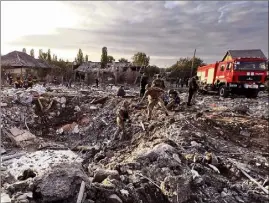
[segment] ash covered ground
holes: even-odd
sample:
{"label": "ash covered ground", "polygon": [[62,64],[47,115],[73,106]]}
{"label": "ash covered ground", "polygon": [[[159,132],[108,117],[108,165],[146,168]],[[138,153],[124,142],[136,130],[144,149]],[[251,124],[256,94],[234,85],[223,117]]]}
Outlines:
{"label": "ash covered ground", "polygon": [[[8,202],[24,202],[40,203],[59,202],[74,203],[81,198],[81,202],[98,203],[213,203],[268,202],[269,182],[268,172],[269,168],[268,122],[269,116],[268,108],[269,98],[266,92],[260,93],[258,99],[248,99],[243,97],[223,98],[212,95],[198,95],[196,105],[190,107],[186,107],[187,93],[186,89],[179,89],[181,100],[181,107],[176,111],[171,111],[168,118],[160,109],[155,108],[152,120],[148,122],[146,115],[146,103],[140,108],[136,108],[139,101],[139,89],[130,87],[126,92],[131,97],[123,98],[116,97],[117,87],[95,88],[66,88],[62,86],[53,86],[46,88],[37,85],[31,90],[17,90],[9,88],[3,88],[1,95],[1,113],[2,121],[1,125],[2,145],[1,185],[2,189],[1,200]],[[131,122],[126,129],[130,139],[113,141],[112,137],[117,130],[116,123],[116,111],[125,100],[129,101]]]}

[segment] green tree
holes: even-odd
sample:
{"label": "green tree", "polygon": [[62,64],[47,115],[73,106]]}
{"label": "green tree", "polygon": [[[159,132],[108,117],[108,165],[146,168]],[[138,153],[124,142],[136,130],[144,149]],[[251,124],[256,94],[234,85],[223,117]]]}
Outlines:
{"label": "green tree", "polygon": [[85,55],[85,62],[88,62],[88,55]]}
{"label": "green tree", "polygon": [[47,56],[47,60],[50,61],[51,61],[51,53],[50,49],[48,49]]}
{"label": "green tree", "polygon": [[34,49],[32,49],[30,50],[30,54],[32,57],[36,57],[34,55]]}
{"label": "green tree", "polygon": [[101,62],[101,68],[105,68],[108,62],[107,47],[103,47],[102,49]]}
{"label": "green tree", "polygon": [[24,49],[23,47],[22,52],[27,53],[25,47]]}
{"label": "green tree", "polygon": [[57,61],[57,55],[53,54],[52,61]]}
{"label": "green tree", "polygon": [[47,60],[48,54],[47,53],[43,53],[43,51],[41,48],[39,51],[39,57],[38,58],[43,60]]}
{"label": "green tree", "polygon": [[110,63],[114,62],[115,61],[114,57],[109,55],[108,57],[107,55],[107,62]]}
{"label": "green tree", "polygon": [[80,66],[84,61],[83,53],[81,49],[79,49],[76,59],[76,61]]}
{"label": "green tree", "polygon": [[150,61],[150,57],[146,55],[146,54],[142,52],[140,52],[136,53],[132,58],[133,62],[134,65],[139,66],[148,66]]}
{"label": "green tree", "polygon": [[[180,58],[175,64],[165,70],[168,72],[171,72],[171,76],[174,77],[180,77],[182,78],[187,77],[191,77],[192,60],[194,59],[188,57],[186,58]],[[205,65],[204,61],[201,59],[196,57],[194,60],[193,72],[192,75],[195,75],[199,66],[201,66]]]}
{"label": "green tree", "polygon": [[121,58],[118,60],[119,62],[128,63],[128,59],[122,58]]}
{"label": "green tree", "polygon": [[160,68],[154,65],[152,66],[147,66],[144,70],[147,75],[151,77],[152,77],[156,74],[159,74],[160,72]]}

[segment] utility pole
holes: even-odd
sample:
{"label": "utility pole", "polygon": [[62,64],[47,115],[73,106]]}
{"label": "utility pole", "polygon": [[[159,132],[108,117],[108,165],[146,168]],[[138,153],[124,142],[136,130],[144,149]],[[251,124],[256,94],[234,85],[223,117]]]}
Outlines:
{"label": "utility pole", "polygon": [[195,49],[192,61],[191,74],[190,76],[192,77],[193,69],[195,57],[196,53],[196,49]]}

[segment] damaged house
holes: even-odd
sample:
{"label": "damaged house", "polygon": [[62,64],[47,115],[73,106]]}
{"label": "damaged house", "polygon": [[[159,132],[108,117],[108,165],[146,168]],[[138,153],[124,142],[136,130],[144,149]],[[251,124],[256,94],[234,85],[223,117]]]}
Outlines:
{"label": "damaged house", "polygon": [[86,81],[88,84],[93,83],[94,83],[96,78],[103,82],[114,83],[124,83],[133,84],[138,76],[139,76],[140,66],[135,66],[131,64],[133,63],[118,62],[108,63],[106,68],[102,69],[101,66],[101,62],[86,62],[81,65],[75,70],[76,78],[80,80]]}
{"label": "damaged house", "polygon": [[47,79],[53,69],[59,68],[59,67],[49,63],[46,61],[40,59],[36,59],[26,53],[18,51],[14,51],[2,56],[1,57],[1,66],[2,76],[4,76],[8,73],[12,74],[13,78],[19,75],[24,76],[28,74],[31,74],[38,77],[40,79]]}

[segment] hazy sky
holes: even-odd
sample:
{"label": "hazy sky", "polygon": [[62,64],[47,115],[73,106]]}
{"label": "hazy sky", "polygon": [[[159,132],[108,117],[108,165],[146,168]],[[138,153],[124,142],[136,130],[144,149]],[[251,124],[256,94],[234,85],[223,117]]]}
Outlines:
{"label": "hazy sky", "polygon": [[36,56],[39,49],[47,50],[48,48],[59,57],[73,61],[80,47],[84,54],[88,54],[91,61],[99,61],[102,47],[106,46],[110,55],[117,59],[124,57],[129,59],[138,51],[144,52],[151,57],[151,63],[163,67],[172,65],[180,57],[192,56],[195,48],[197,48],[197,55],[209,63],[220,60],[228,49],[262,49],[268,57],[268,2],[264,1],[217,1],[200,1],[175,1],[171,2],[163,1],[134,1],[76,2],[66,1],[45,2],[31,1],[27,2],[19,1],[1,1],[1,55],[14,50],[21,51],[24,46],[29,54],[30,49],[34,47]]}

